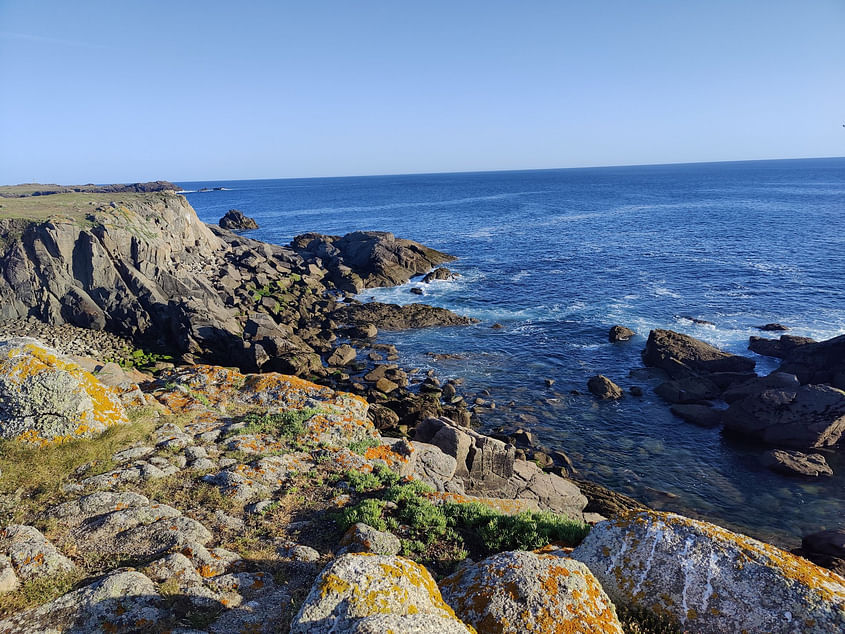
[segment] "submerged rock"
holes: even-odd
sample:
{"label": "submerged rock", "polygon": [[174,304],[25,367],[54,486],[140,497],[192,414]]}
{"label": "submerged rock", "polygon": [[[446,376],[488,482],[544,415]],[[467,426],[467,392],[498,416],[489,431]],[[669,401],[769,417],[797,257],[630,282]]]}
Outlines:
{"label": "submerged rock", "polygon": [[610,379],[602,375],[598,375],[588,379],[588,388],[591,393],[601,399],[610,400],[618,399],[624,397],[624,391]]}
{"label": "submerged rock", "polygon": [[463,566],[458,572],[443,580],[440,585],[443,596],[463,621],[474,627],[479,634],[521,634],[525,632],[542,632],[546,634],[564,634],[623,633],[614,606],[588,568],[580,562],[557,555],[516,551],[499,553],[478,563]]}
{"label": "submerged rock", "polygon": [[833,471],[827,463],[823,455],[816,453],[808,454],[796,451],[773,450],[766,453],[761,460],[763,464],[774,471],[790,475],[798,475],[810,477],[827,476],[833,475]]}
{"label": "submerged rock", "polygon": [[668,513],[645,511],[630,513],[625,518],[598,523],[570,556],[587,565],[613,601],[671,616],[689,631],[714,632],[837,632],[845,630],[845,579],[796,556],[769,545],[711,524]]}
{"label": "submerged rock", "polygon": [[0,342],[0,437],[20,440],[39,445],[98,435],[110,426],[128,422],[119,391],[102,384],[91,374],[69,359],[44,346],[34,339],[16,338]]}

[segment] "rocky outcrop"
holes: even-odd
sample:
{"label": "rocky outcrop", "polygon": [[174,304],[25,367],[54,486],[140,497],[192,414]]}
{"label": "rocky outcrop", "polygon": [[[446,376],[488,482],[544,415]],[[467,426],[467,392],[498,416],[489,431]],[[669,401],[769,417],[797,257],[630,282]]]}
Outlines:
{"label": "rocky outcrop", "polygon": [[826,385],[805,385],[797,388],[773,388],[754,393],[732,403],[722,416],[725,429],[732,431],[768,444],[785,447],[804,448],[835,446],[845,432],[845,392]]}
{"label": "rocky outcrop", "polygon": [[608,338],[610,342],[618,342],[631,340],[630,339],[637,334],[632,330],[624,326],[619,325],[615,325],[609,329]]}
{"label": "rocky outcrop", "polygon": [[297,236],[291,245],[301,253],[309,253],[321,259],[323,265],[328,269],[330,279],[340,288],[357,293],[364,288],[405,284],[414,275],[426,273],[438,265],[456,258],[407,239],[398,239],[392,233],[371,231],[358,231],[341,237],[310,233]]}
{"label": "rocky outcrop", "polygon": [[564,634],[623,633],[614,606],[588,568],[579,562],[557,555],[515,551],[496,554],[480,562],[463,566],[459,571],[442,581],[440,587],[446,602],[453,607],[458,617],[471,626],[480,634],[521,634],[525,632],[541,632],[551,634]]}
{"label": "rocky outcrop", "polygon": [[218,222],[219,226],[224,229],[235,231],[239,231],[255,229],[259,228],[258,223],[252,218],[245,216],[240,210],[234,209],[230,209]]}
{"label": "rocky outcrop", "polygon": [[783,335],[778,339],[771,339],[763,337],[753,336],[749,338],[749,350],[761,355],[782,358],[786,357],[789,353],[799,347],[816,342],[811,338],[788,335]]}
{"label": "rocky outcrop", "polygon": [[667,513],[635,512],[625,518],[597,524],[570,556],[588,567],[614,602],[670,615],[686,630],[714,632],[832,632],[845,630],[845,579],[796,556],[763,543],[707,523]]}
{"label": "rocky outcrop", "polygon": [[438,326],[448,326],[467,325],[478,323],[477,319],[462,316],[446,309],[418,303],[401,306],[376,302],[370,302],[363,304],[352,304],[340,306],[334,313],[335,319],[342,323],[370,323],[381,329],[389,331]]}
{"label": "rocky outcrop", "polygon": [[101,433],[111,426],[128,422],[119,391],[103,384],[91,374],[69,359],[44,346],[34,339],[17,338],[0,342],[0,437],[21,440],[38,446],[78,438],[90,437]]}
{"label": "rocky outcrop", "polygon": [[779,371],[793,374],[797,376],[802,384],[829,384],[840,389],[845,389],[845,334],[825,341],[808,343],[791,349],[785,352]]}
{"label": "rocky outcrop", "polygon": [[329,631],[340,634],[387,631],[454,634],[469,634],[470,630],[456,617],[453,610],[444,602],[433,578],[423,566],[403,557],[365,554],[346,554],[336,559],[321,573],[292,623],[291,634],[316,634]]}
{"label": "rocky outcrop", "polygon": [[723,352],[717,348],[687,335],[668,330],[651,330],[642,356],[643,362],[648,366],[663,369],[673,378],[682,378],[694,374],[722,372],[752,372],[756,363],[751,359]]}
{"label": "rocky outcrop", "polygon": [[440,267],[423,276],[422,282],[427,284],[436,281],[446,281],[455,279],[460,276],[457,274],[444,267]]}

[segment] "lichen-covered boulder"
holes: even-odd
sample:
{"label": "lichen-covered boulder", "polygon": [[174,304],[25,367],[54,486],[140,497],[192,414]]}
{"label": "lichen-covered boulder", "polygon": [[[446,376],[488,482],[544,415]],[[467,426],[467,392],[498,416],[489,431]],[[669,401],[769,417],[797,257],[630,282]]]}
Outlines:
{"label": "lichen-covered boulder", "polygon": [[441,582],[442,595],[463,621],[473,626],[480,634],[538,632],[547,634],[615,632],[621,634],[622,630],[614,606],[588,568],[579,562],[553,554],[514,551],[500,553],[477,563],[465,566]]}
{"label": "lichen-covered boulder", "polygon": [[[366,618],[386,616],[399,617],[398,621],[406,625],[402,632],[469,632],[443,600],[434,580],[423,566],[402,557],[365,554],[346,554],[334,560],[318,577],[291,626],[291,634],[314,634],[330,631],[336,634],[374,631],[367,628]],[[437,624],[436,628],[422,629],[413,621],[422,616],[438,618],[427,620]]]}
{"label": "lichen-covered boulder", "polygon": [[8,557],[18,577],[24,581],[69,572],[75,569],[74,564],[43,536],[35,527],[23,525],[10,525],[0,532],[0,553]]}
{"label": "lichen-covered boulder", "polygon": [[845,632],[845,579],[808,561],[769,545],[711,524],[668,513],[638,511],[596,525],[571,556],[587,565],[614,602],[628,604],[672,617],[690,631],[711,632]]}
{"label": "lichen-covered boulder", "polygon": [[117,390],[103,384],[94,376],[66,357],[30,338],[14,338],[0,341],[0,437],[20,440],[41,445],[97,435],[110,426],[127,422],[126,414]]}
{"label": "lichen-covered boulder", "polygon": [[88,586],[73,591],[43,605],[16,614],[0,622],[0,632],[7,634],[27,634],[33,632],[48,634],[86,634],[97,633],[124,634],[141,631],[163,631],[160,623],[165,616],[160,597],[152,581],[140,572],[123,569],[112,573]]}
{"label": "lichen-covered boulder", "polygon": [[364,523],[359,522],[352,525],[343,536],[340,543],[342,553],[369,552],[384,555],[397,555],[401,549],[400,539],[388,531],[380,531]]}

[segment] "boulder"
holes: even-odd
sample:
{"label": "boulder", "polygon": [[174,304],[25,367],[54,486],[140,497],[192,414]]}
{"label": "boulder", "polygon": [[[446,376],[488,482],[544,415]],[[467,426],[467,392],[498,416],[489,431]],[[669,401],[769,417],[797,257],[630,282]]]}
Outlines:
{"label": "boulder", "polygon": [[608,400],[614,400],[622,398],[624,394],[624,390],[611,380],[603,375],[598,375],[588,379],[588,388],[591,393],[601,399]]}
{"label": "boulder", "polygon": [[614,342],[627,341],[637,334],[634,331],[624,326],[619,325],[615,325],[610,328],[608,336],[609,342]]}
{"label": "boulder", "polygon": [[548,634],[610,632],[623,633],[614,606],[585,564],[557,555],[514,551],[496,554],[480,562],[464,565],[459,571],[443,580],[440,585],[444,598],[464,622],[474,627],[479,634],[521,634],[525,632],[541,632]]}
{"label": "boulder", "polygon": [[0,622],[0,631],[10,634],[27,634],[33,632],[79,634],[88,634],[92,632],[104,632],[124,634],[141,631],[162,631],[166,614],[163,602],[151,580],[139,572],[123,569],[111,573],[89,585],[66,594],[44,604],[18,613]]}
{"label": "boulder", "polygon": [[687,335],[668,330],[657,330],[650,331],[646,346],[642,353],[642,359],[646,366],[663,369],[673,378],[683,378],[692,373],[731,372],[746,372],[754,370],[755,362],[748,358],[726,353],[711,345]]}
{"label": "boulder", "polygon": [[762,337],[752,336],[749,339],[748,349],[760,355],[782,358],[786,356],[792,351],[797,348],[808,344],[815,343],[813,339],[802,337],[787,335],[782,335],[779,340]]}
{"label": "boulder", "polygon": [[795,375],[779,372],[774,372],[766,376],[754,378],[731,386],[724,391],[721,398],[726,402],[731,403],[759,393],[768,389],[796,390],[800,387],[800,383]]}
{"label": "boulder", "polygon": [[363,304],[342,305],[332,315],[337,322],[357,324],[371,324],[382,330],[390,331],[439,326],[448,326],[467,325],[478,323],[477,319],[462,316],[443,308],[435,307],[420,303],[409,304],[404,306],[374,302]]}
{"label": "boulder", "polygon": [[0,437],[18,439],[38,445],[98,435],[110,426],[128,422],[118,391],[99,382],[94,376],[66,357],[32,339],[16,338],[0,341]]}
{"label": "boulder", "polygon": [[[458,632],[468,634],[470,630],[458,620],[453,611],[444,601],[431,575],[423,566],[402,557],[367,554],[346,554],[335,559],[320,574],[291,624],[291,634],[317,634],[330,631],[336,634],[350,634],[354,632],[386,632],[390,629],[374,629],[373,619],[386,619],[394,625],[396,632]],[[420,617],[428,617],[423,619],[424,627],[419,627]],[[379,620],[380,627],[384,625],[385,620]]]}
{"label": "boulder", "polygon": [[641,511],[629,513],[624,518],[598,523],[570,556],[588,567],[614,602],[670,616],[686,630],[701,632],[837,632],[845,630],[845,579],[785,551],[708,523],[669,513]]}
{"label": "boulder", "polygon": [[808,454],[796,451],[776,450],[768,451],[762,458],[762,464],[774,471],[790,475],[798,475],[810,477],[816,477],[824,475],[829,476],[833,475],[833,471],[827,463],[823,455],[816,453]]}
{"label": "boulder", "polygon": [[9,525],[0,534],[0,551],[11,564],[17,577],[25,582],[36,578],[50,576],[75,570],[75,566],[68,558],[63,555],[34,527],[22,525]]}
{"label": "boulder", "polygon": [[832,570],[840,575],[845,575],[845,527],[820,531],[803,537],[801,547],[797,553],[819,565]]}
{"label": "boulder", "polygon": [[356,349],[347,344],[342,344],[336,348],[328,358],[326,363],[330,366],[345,366],[355,361],[357,354]]}
{"label": "boulder", "polygon": [[767,389],[733,402],[723,413],[723,421],[725,429],[762,442],[783,447],[806,448],[833,446],[839,441],[845,429],[845,392],[826,385],[805,385],[795,389]]}
{"label": "boulder", "polygon": [[231,209],[217,222],[221,228],[236,231],[255,229],[260,227],[254,219],[246,216],[239,210],[235,209]]}
{"label": "boulder", "polygon": [[423,276],[422,282],[427,284],[436,281],[443,281],[456,279],[459,275],[444,267],[440,267]]}
{"label": "boulder", "polygon": [[690,375],[685,377],[663,382],[656,387],[654,391],[658,396],[671,403],[683,403],[694,404],[708,401],[719,397],[721,391],[717,384],[707,377]]}
{"label": "boulder", "polygon": [[388,531],[380,531],[364,523],[359,522],[352,525],[343,536],[340,543],[341,548],[337,554],[354,553],[373,553],[381,555],[397,555],[401,549],[400,539]]}
{"label": "boulder", "polygon": [[445,453],[437,446],[417,441],[412,441],[411,445],[413,449],[412,458],[412,472],[415,478],[439,491],[444,491],[446,484],[454,477],[457,465],[456,458]]}

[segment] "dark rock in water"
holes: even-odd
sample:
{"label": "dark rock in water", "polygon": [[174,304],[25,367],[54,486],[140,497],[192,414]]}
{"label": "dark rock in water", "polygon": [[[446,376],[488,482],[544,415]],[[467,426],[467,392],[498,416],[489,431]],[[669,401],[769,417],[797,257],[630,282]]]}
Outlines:
{"label": "dark rock in water", "polygon": [[789,475],[798,475],[810,477],[827,476],[832,476],[833,472],[827,463],[823,455],[816,453],[808,454],[796,451],[789,451],[776,449],[768,452],[760,459],[763,465],[777,472]]}
{"label": "dark rock in water", "polygon": [[671,403],[698,403],[702,401],[708,401],[719,397],[721,391],[716,384],[705,377],[691,376],[685,378],[681,378],[664,382],[658,385],[654,391],[658,396]]}
{"label": "dark rock in water", "polygon": [[650,331],[646,347],[642,353],[642,358],[645,365],[663,369],[673,378],[685,377],[693,373],[730,372],[751,372],[755,365],[754,360],[736,355],[726,353],[711,345],[687,335],[668,330],[658,330]]}
{"label": "dark rock in water", "polygon": [[329,276],[342,289],[344,280],[348,281],[349,273],[354,271],[363,288],[400,285],[406,283],[415,275],[426,273],[439,264],[453,260],[454,256],[443,253],[410,240],[399,239],[389,232],[359,231],[341,237],[309,233],[295,237],[291,246],[302,255],[320,258],[329,272]]}
{"label": "dark rock in water", "polygon": [[754,327],[762,331],[787,331],[790,329],[782,324],[776,323],[771,323]]}
{"label": "dark rock in water", "polygon": [[826,385],[807,385],[794,389],[768,389],[734,402],[723,413],[724,429],[773,445],[800,449],[833,446],[838,442],[845,431],[845,392]]}
{"label": "dark rock in water", "polygon": [[707,379],[713,382],[719,389],[724,390],[734,386],[757,378],[758,375],[754,372],[715,372],[707,375]]}
{"label": "dark rock in water", "polygon": [[606,517],[611,518],[621,515],[631,510],[649,509],[646,505],[630,497],[612,490],[594,482],[579,479],[574,481],[582,492],[587,497],[588,503],[583,512],[598,513]]}
{"label": "dark rock in water", "polygon": [[676,318],[689,321],[696,324],[703,325],[715,325],[715,323],[707,320],[697,318],[690,316],[684,315],[676,316]]}
{"label": "dark rock in water", "polygon": [[222,228],[236,231],[253,229],[257,229],[259,226],[255,220],[244,215],[240,210],[235,209],[231,209],[219,220],[218,224]]}
{"label": "dark rock in water", "polygon": [[637,386],[633,386],[629,388],[629,393],[633,396],[637,397],[641,397],[643,395],[643,391],[641,387]]}
{"label": "dark rock in water", "polygon": [[780,358],[784,358],[796,348],[808,344],[815,343],[814,339],[789,335],[782,335],[778,340],[762,337],[750,336],[748,348],[752,351],[760,355]]}
{"label": "dark rock in water", "polygon": [[411,304],[403,306],[372,302],[367,304],[353,305],[343,305],[334,312],[334,317],[337,321],[347,323],[365,323],[375,324],[379,329],[391,331],[434,326],[446,326],[467,325],[479,322],[475,319],[461,316],[446,309],[422,304]]}
{"label": "dark rock in water", "polygon": [[417,295],[423,295],[424,293],[422,289],[417,287],[412,287],[410,290],[411,293]]}
{"label": "dark rock in water", "polygon": [[840,575],[845,576],[845,527],[826,530],[803,536],[801,547],[793,552],[810,560],[817,564],[832,570]]}
{"label": "dark rock in water", "polygon": [[779,389],[796,390],[800,387],[800,383],[795,375],[779,372],[774,372],[764,377],[755,377],[745,382],[734,385],[727,389],[722,395],[722,399],[727,402],[731,403],[764,391],[768,389]]}
{"label": "dark rock in water", "polygon": [[623,389],[606,377],[602,375],[597,375],[589,379],[587,385],[590,392],[594,395],[601,399],[620,399],[624,394]]}
{"label": "dark rock in water", "polygon": [[676,404],[669,409],[672,413],[685,421],[701,427],[718,427],[721,423],[721,415],[719,411],[705,405],[695,404]]}
{"label": "dark rock in water", "polygon": [[459,276],[455,273],[444,267],[440,267],[424,276],[422,281],[427,284],[436,281],[440,281],[453,280]]}
{"label": "dark rock in water", "polygon": [[553,379],[548,378],[544,379],[544,385],[547,387],[551,387],[554,385],[555,381],[554,379]]}
{"label": "dark rock in water", "polygon": [[613,325],[610,330],[608,337],[610,342],[628,341],[637,334],[634,331],[626,327],[619,325]]}
{"label": "dark rock in water", "polygon": [[499,323],[495,323],[490,327],[493,329],[502,329],[503,327],[503,325]]}
{"label": "dark rock in water", "polygon": [[834,338],[819,342],[813,342],[791,348],[784,353],[784,360],[779,369],[780,371],[795,374],[802,384],[815,383],[828,383],[841,389],[845,389],[845,334]]}

